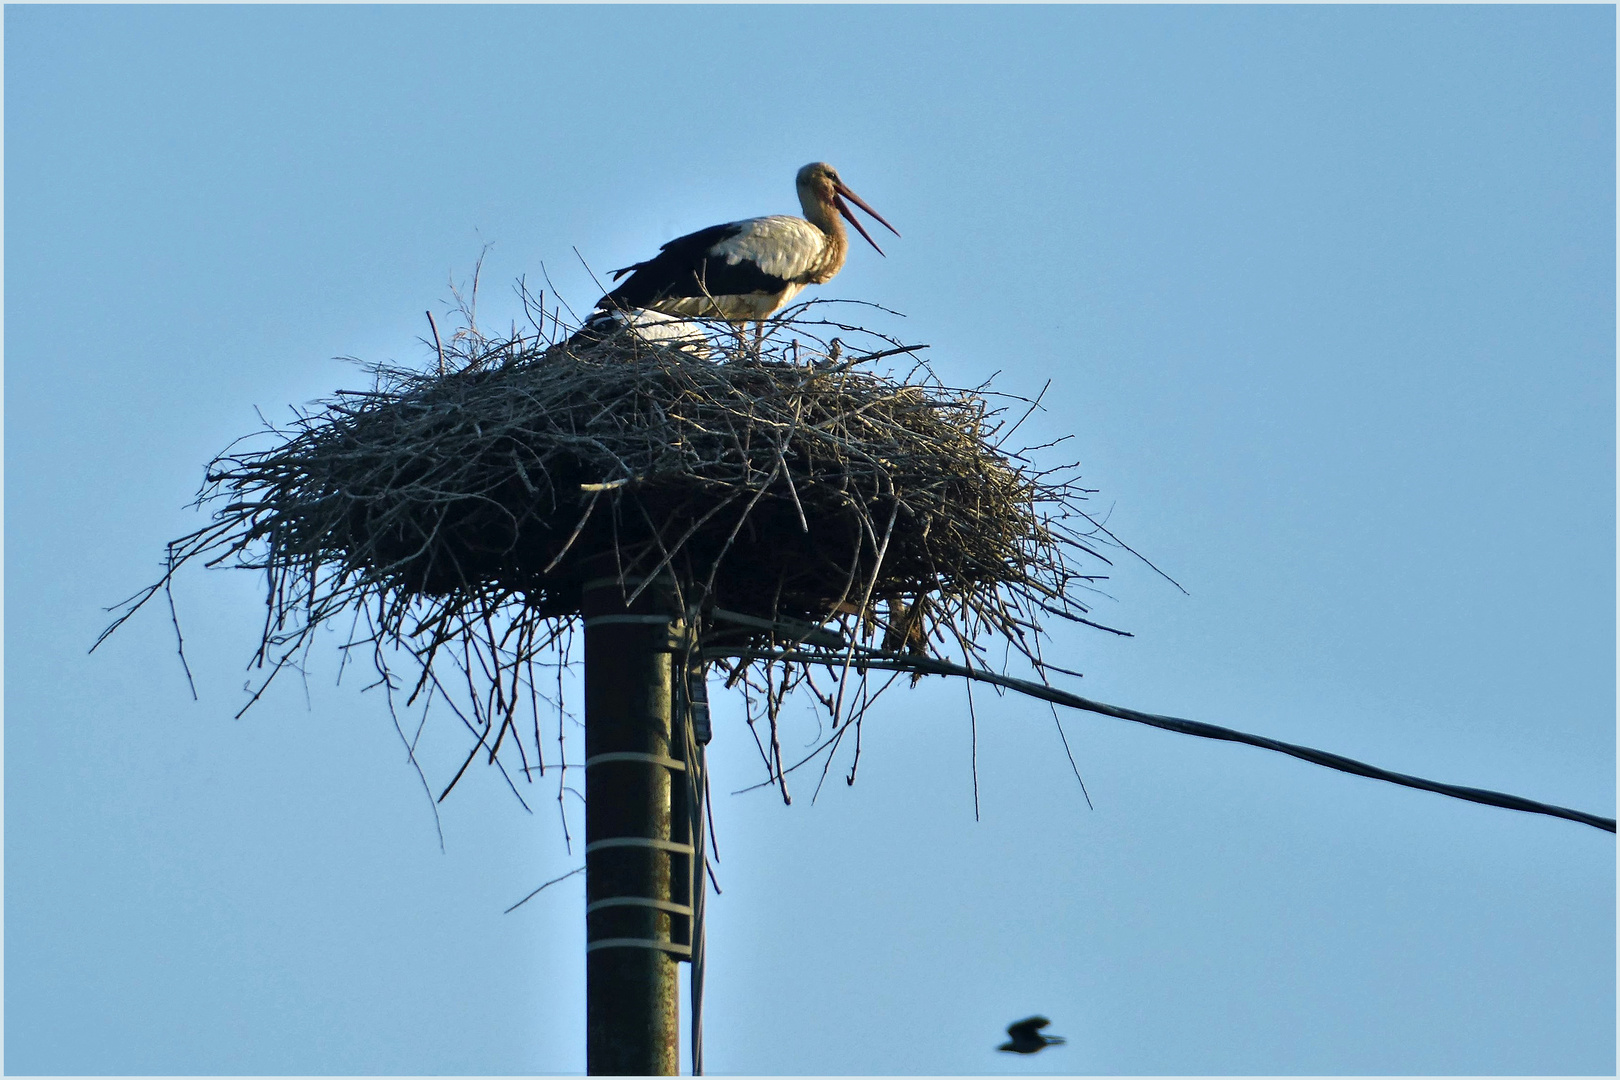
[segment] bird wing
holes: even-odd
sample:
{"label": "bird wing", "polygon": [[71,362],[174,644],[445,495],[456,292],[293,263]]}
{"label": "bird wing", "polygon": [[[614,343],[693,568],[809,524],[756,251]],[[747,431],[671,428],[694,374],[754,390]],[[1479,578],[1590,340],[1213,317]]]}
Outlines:
{"label": "bird wing", "polygon": [[672,249],[705,252],[750,227],[754,219],[746,219],[708,227],[680,237],[661,245],[660,252],[666,252]]}
{"label": "bird wing", "polygon": [[729,265],[751,263],[763,273],[787,282],[799,280],[819,262],[827,241],[820,229],[804,219],[785,214],[738,221],[738,231],[714,244],[712,254],[723,256]]}
{"label": "bird wing", "polygon": [[[780,293],[791,284],[791,276],[777,273],[787,262],[781,254],[761,255],[766,251],[776,251],[767,238],[783,231],[774,224],[783,218],[762,218],[734,222],[701,230],[665,244],[656,257],[616,272],[615,279],[627,273],[630,277],[596,304],[600,307],[647,307],[660,300],[683,297],[768,295]],[[814,231],[807,222],[799,223]]]}
{"label": "bird wing", "polygon": [[661,261],[670,262],[666,255],[673,253],[673,257],[688,259],[699,257],[718,244],[729,238],[748,225],[750,221],[739,221],[713,226],[679,237],[661,245],[659,256],[613,271],[613,277],[615,281],[628,274]]}
{"label": "bird wing", "polygon": [[1007,1033],[1015,1039],[1022,1037],[1033,1036],[1038,1030],[1049,1025],[1050,1021],[1045,1017],[1036,1015],[1014,1023],[1008,1026]]}

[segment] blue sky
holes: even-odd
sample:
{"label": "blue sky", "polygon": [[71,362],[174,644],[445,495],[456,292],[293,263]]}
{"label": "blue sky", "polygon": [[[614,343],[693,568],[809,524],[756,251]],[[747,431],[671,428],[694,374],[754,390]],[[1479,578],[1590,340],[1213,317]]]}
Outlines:
{"label": "blue sky", "polygon": [[[251,574],[196,572],[175,591],[202,700],[190,700],[164,613],[150,611],[90,657],[106,608],[153,578],[164,543],[200,523],[186,505],[210,456],[268,416],[365,379],[335,355],[425,363],[418,337],[488,241],[482,314],[493,324],[517,315],[506,284],[544,268],[576,308],[598,295],[572,248],[599,272],[645,257],[678,233],[737,217],[793,210],[793,170],[823,158],[902,232],[884,259],[861,247],[820,295],[872,300],[906,314],[889,329],[925,343],[946,381],[1049,394],[1029,441],[1067,435],[1111,527],[1188,587],[1184,597],[1138,564],[1120,563],[1100,613],[1134,638],[1057,630],[1052,648],[1090,696],[1313,744],[1404,771],[1615,813],[1615,17],[1612,7],[513,8],[9,7],[5,16],[6,306],[5,1070],[50,1073],[509,1073],[583,1070],[583,904],[577,877],[503,916],[532,887],[573,867],[551,800],[526,815],[494,775],[475,776],[442,805],[445,848],[380,702],[323,655],[237,722],[261,600]],[[1096,809],[1082,799],[1044,706],[976,694],[981,821],[974,822],[967,709],[960,686],[924,682],[871,717],[858,782],[785,807],[770,791],[730,796],[761,776],[737,703],[719,703],[713,755],[722,894],[711,905],[707,1060],[712,1073],[1612,1073],[1615,1067],[1615,838],[1591,829],[1378,785],[1268,754],[1077,715],[1063,720]],[[1071,1043],[1027,1060],[993,1052],[1005,1023],[1038,1010]],[[461,744],[443,728],[428,765],[451,769]]]}

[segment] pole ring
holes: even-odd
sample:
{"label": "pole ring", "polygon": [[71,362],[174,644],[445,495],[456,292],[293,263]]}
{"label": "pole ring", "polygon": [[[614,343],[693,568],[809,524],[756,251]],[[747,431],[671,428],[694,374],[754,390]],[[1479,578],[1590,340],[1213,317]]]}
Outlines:
{"label": "pole ring", "polygon": [[625,751],[621,752],[610,752],[594,755],[585,759],[583,765],[586,769],[598,763],[621,762],[639,762],[658,765],[677,771],[685,771],[687,766],[685,762],[667,756],[638,752]]}
{"label": "pole ring", "polygon": [[676,615],[672,616],[649,614],[609,614],[586,617],[582,622],[586,629],[600,625],[671,625],[680,621],[682,616]]}
{"label": "pole ring", "polygon": [[583,591],[589,591],[611,585],[621,585],[627,588],[637,586],[648,580],[644,577],[630,577],[622,578],[609,576],[587,579],[581,587]]}
{"label": "pole ring", "polygon": [[681,854],[691,855],[694,851],[693,845],[660,839],[640,837],[613,837],[587,843],[584,851],[588,855],[594,851],[602,849],[626,847],[647,848]]}
{"label": "pole ring", "polygon": [[690,959],[691,953],[690,946],[650,939],[634,938],[608,938],[589,942],[586,947],[587,953],[603,948],[624,947],[633,947],[660,950],[670,953],[681,959]]}
{"label": "pole ring", "polygon": [[655,908],[688,917],[693,913],[693,907],[668,901],[642,897],[610,897],[587,904],[586,914],[604,908],[630,906]]}

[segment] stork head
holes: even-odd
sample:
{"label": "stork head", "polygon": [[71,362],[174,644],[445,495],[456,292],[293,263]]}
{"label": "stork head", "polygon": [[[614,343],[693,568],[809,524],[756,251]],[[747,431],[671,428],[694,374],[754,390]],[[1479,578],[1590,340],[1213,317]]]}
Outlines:
{"label": "stork head", "polygon": [[815,216],[816,208],[829,208],[845,218],[881,256],[882,250],[855,217],[844,200],[848,199],[897,236],[901,235],[886,220],[844,184],[833,167],[823,162],[815,162],[800,168],[796,180],[798,195],[807,216]]}

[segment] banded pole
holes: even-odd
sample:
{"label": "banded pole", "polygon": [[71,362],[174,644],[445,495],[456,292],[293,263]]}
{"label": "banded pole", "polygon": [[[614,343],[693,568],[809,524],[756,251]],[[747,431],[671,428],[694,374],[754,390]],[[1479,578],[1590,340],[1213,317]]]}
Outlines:
{"label": "banded pole", "polygon": [[591,1075],[677,1075],[679,1068],[677,964],[691,957],[690,834],[686,804],[684,739],[674,737],[672,669],[684,629],[673,587],[657,581],[628,606],[624,596],[638,585],[605,576],[586,582],[583,598],[585,648],[587,1073]]}

